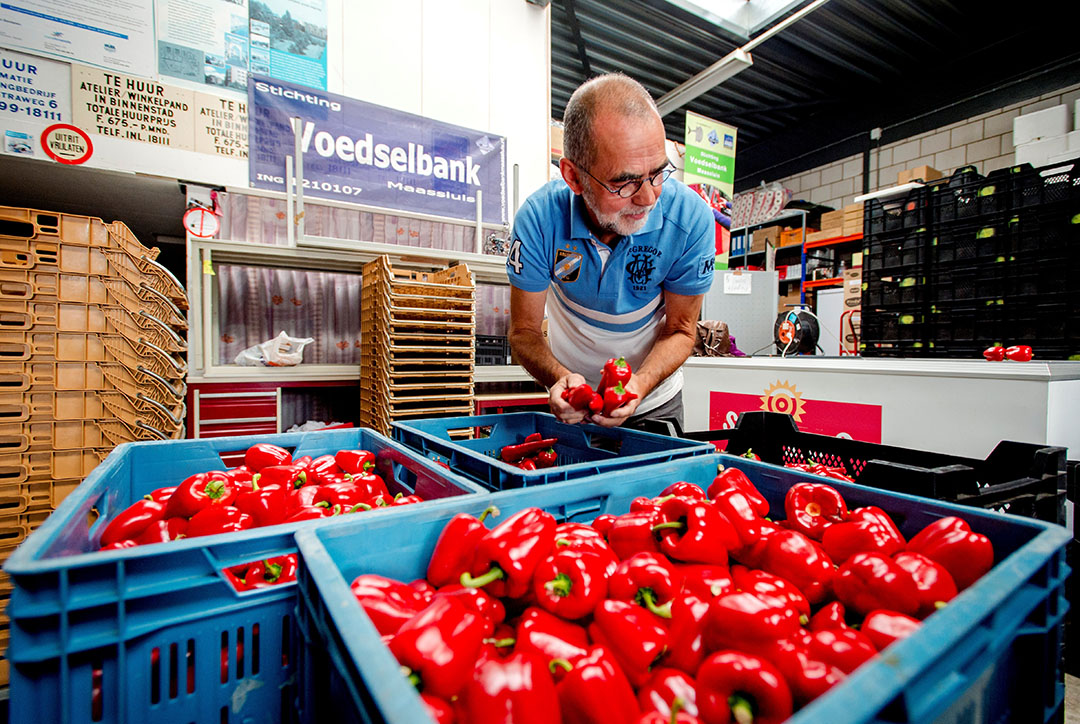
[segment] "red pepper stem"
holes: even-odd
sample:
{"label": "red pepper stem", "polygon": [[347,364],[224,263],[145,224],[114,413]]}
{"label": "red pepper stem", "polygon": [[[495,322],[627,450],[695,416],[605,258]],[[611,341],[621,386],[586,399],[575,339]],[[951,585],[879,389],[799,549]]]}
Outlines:
{"label": "red pepper stem", "polygon": [[143,498],[145,500],[153,500],[153,499],[152,495],[146,494],[148,495],[144,495]]}
{"label": "red pepper stem", "polygon": [[204,491],[207,497],[213,500],[220,498],[225,494],[225,482],[219,479],[215,479],[206,484]]}
{"label": "red pepper stem", "polygon": [[935,610],[939,610],[946,607],[949,603],[945,601],[936,601],[934,604]]}
{"label": "red pepper stem", "polygon": [[306,482],[307,476],[307,472],[302,470],[298,474],[294,482],[294,488],[300,488],[304,486]]}
{"label": "red pepper stem", "polygon": [[349,513],[353,513],[360,510],[368,511],[372,509],[372,506],[368,504],[361,502],[357,502],[349,511]]}
{"label": "red pepper stem", "polygon": [[505,638],[501,639],[487,638],[482,640],[484,644],[490,644],[497,648],[503,648],[513,646],[516,642],[516,638]]}
{"label": "red pepper stem", "polygon": [[415,688],[419,688],[421,683],[419,675],[415,673],[408,667],[402,665],[401,672]]}
{"label": "red pepper stem", "polygon": [[738,724],[752,724],[754,720],[753,708],[751,703],[745,696],[738,694],[733,694],[728,701],[732,717]]}
{"label": "red pepper stem", "polygon": [[399,492],[394,496],[394,500],[398,500],[403,497],[403,493]]}
{"label": "red pepper stem", "polygon": [[252,491],[257,492],[261,489],[258,484],[258,480],[261,475],[260,473],[256,473],[252,478]]}
{"label": "red pepper stem", "polygon": [[683,529],[687,527],[685,522],[681,521],[669,521],[664,523],[658,524],[652,527],[652,531],[656,531],[666,529]]}
{"label": "red pepper stem", "polygon": [[483,522],[490,515],[496,517],[500,515],[499,509],[495,506],[489,506],[484,510],[478,518],[479,522]]}
{"label": "red pepper stem", "polygon": [[672,618],[671,607],[672,609],[672,600],[660,606],[656,605],[655,596],[652,590],[648,588],[641,588],[637,595],[638,603],[654,614],[662,618],[668,619]]}
{"label": "red pepper stem", "polygon": [[555,545],[561,547],[569,546],[573,544],[571,540],[565,539],[556,540]]}
{"label": "red pepper stem", "polygon": [[800,624],[801,625],[805,627],[809,622],[809,617],[805,614],[800,614],[799,620]]}
{"label": "red pepper stem", "polygon": [[549,581],[545,584],[545,588],[550,592],[560,597],[568,596],[573,585],[571,579],[565,573],[558,573],[555,579]]}
{"label": "red pepper stem", "polygon": [[489,571],[482,575],[474,578],[467,571],[462,573],[460,579],[461,585],[467,588],[480,588],[495,581],[503,579],[505,575],[504,571],[497,566],[493,566]]}
{"label": "red pepper stem", "polygon": [[557,668],[561,668],[568,672],[573,670],[573,666],[567,659],[555,658],[550,661],[548,666],[550,673],[555,674]]}
{"label": "red pepper stem", "polygon": [[280,578],[282,570],[282,565],[272,563],[267,559],[264,563],[264,580],[270,583],[274,583]]}
{"label": "red pepper stem", "polygon": [[670,724],[677,724],[678,713],[685,708],[685,701],[680,697],[675,697],[670,706],[671,717]]}

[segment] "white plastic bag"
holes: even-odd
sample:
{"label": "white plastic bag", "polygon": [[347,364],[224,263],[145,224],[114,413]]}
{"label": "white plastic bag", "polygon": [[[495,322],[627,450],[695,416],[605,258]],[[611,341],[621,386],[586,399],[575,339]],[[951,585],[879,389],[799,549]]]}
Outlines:
{"label": "white plastic bag", "polygon": [[282,331],[278,336],[261,344],[247,348],[237,355],[234,362],[241,366],[294,366],[300,364],[303,360],[303,349],[315,340],[311,338],[295,338]]}

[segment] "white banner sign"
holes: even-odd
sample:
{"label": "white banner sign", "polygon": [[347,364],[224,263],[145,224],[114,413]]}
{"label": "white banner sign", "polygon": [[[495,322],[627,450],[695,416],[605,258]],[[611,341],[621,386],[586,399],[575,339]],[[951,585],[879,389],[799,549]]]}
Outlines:
{"label": "white banner sign", "polygon": [[3,136],[2,152],[44,158],[38,137],[44,129],[58,123],[71,123],[70,84],[70,67],[65,64],[0,48],[0,132]]}

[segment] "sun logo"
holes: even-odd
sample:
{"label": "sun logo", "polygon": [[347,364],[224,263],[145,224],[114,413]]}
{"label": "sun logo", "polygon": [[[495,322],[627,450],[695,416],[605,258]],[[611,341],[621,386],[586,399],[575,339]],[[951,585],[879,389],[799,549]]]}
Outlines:
{"label": "sun logo", "polygon": [[768,387],[761,398],[762,402],[761,410],[765,411],[782,413],[791,415],[795,421],[799,422],[804,411],[804,405],[800,394],[794,385],[786,381],[782,382],[778,381]]}

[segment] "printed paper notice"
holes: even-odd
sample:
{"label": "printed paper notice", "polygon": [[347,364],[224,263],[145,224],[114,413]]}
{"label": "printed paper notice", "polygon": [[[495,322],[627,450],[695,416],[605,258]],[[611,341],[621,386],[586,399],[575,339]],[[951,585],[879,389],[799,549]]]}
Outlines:
{"label": "printed paper notice", "polygon": [[249,61],[249,21],[247,0],[156,0],[156,13],[158,48],[158,68],[160,75],[246,92]]}
{"label": "printed paper notice", "polygon": [[195,93],[195,151],[236,159],[248,159],[248,132],[247,101],[220,97],[202,93]]}
{"label": "printed paper notice", "polygon": [[195,150],[194,92],[165,85],[158,82],[82,66],[72,66],[72,103],[74,124],[92,133],[173,148]]}
{"label": "printed paper notice", "polygon": [[0,127],[3,133],[3,153],[41,157],[38,138],[44,129],[57,123],[69,123],[71,119],[70,88],[70,70],[67,64],[0,48]]}
{"label": "printed paper notice", "polygon": [[734,272],[724,274],[723,285],[723,294],[748,295],[752,293],[752,276],[749,274]]}
{"label": "printed paper notice", "polygon": [[153,5],[145,0],[0,0],[0,45],[23,48],[107,68],[152,74],[154,50],[153,23]]}

